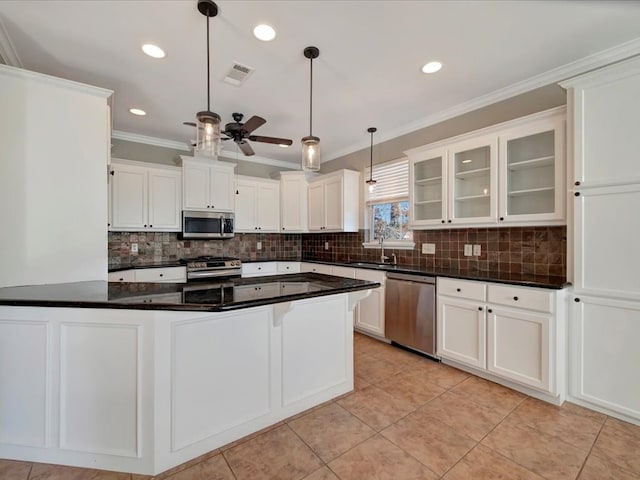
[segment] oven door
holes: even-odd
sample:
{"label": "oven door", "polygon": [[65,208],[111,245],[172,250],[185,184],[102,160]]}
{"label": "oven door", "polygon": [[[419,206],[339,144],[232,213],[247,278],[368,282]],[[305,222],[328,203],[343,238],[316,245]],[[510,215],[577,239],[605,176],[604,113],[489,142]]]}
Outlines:
{"label": "oven door", "polygon": [[182,233],[184,238],[225,238],[224,229],[224,214],[217,212],[209,212],[183,211]]}

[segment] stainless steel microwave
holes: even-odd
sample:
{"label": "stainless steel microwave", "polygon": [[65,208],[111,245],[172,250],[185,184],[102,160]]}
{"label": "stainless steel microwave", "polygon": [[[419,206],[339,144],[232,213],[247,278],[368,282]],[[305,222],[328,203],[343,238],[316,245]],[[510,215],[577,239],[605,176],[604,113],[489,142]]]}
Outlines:
{"label": "stainless steel microwave", "polygon": [[182,222],[182,237],[186,239],[215,239],[230,238],[234,236],[234,214],[230,212],[200,211],[183,211]]}

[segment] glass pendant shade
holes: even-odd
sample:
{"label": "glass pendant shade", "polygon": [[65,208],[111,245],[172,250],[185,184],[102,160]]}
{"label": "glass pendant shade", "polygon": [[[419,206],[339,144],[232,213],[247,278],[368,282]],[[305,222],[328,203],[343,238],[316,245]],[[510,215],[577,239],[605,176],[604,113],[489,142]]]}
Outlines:
{"label": "glass pendant shade", "polygon": [[320,170],[320,138],[313,136],[306,136],[301,139],[302,147],[302,169],[308,171],[316,171]]}
{"label": "glass pendant shade", "polygon": [[220,149],[221,142],[220,133],[220,127],[221,119],[219,115],[213,112],[207,111],[202,111],[197,113],[197,133],[195,151],[198,155],[206,156],[217,159]]}

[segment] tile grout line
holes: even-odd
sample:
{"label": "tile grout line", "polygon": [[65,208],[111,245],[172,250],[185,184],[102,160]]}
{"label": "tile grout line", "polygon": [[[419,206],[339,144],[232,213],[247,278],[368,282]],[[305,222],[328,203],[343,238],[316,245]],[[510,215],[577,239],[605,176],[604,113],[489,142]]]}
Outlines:
{"label": "tile grout line", "polygon": [[233,469],[225,455],[223,451],[220,451],[220,453],[225,463],[229,469],[234,479],[237,480],[237,477]]}
{"label": "tile grout line", "polygon": [[576,477],[576,479],[579,478],[583,471],[586,464],[589,459],[596,444],[598,439],[600,436],[608,418],[610,417],[606,416],[604,421],[603,421],[593,442],[580,468]]}

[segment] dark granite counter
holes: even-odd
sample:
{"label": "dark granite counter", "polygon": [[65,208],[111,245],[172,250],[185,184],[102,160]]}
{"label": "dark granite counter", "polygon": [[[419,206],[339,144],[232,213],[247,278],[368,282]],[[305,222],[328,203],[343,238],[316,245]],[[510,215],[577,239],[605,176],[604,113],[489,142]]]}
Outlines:
{"label": "dark granite counter", "polygon": [[21,306],[88,308],[109,308],[186,311],[227,311],[362,290],[379,287],[380,283],[310,273],[250,278],[233,278],[209,282],[173,283],[112,283],[99,281],[35,286],[12,287],[0,288],[0,305]]}

